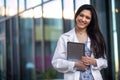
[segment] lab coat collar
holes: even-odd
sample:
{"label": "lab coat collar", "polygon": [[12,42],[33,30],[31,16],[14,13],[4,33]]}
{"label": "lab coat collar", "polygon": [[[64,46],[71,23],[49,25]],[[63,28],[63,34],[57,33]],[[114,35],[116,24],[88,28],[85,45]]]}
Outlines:
{"label": "lab coat collar", "polygon": [[[64,36],[68,36],[69,37],[69,41],[71,41],[76,42],[74,40],[76,35],[75,30],[75,28],[72,29],[64,34],[66,35]],[[90,42],[90,38],[88,36],[88,42]]]}
{"label": "lab coat collar", "polygon": [[76,34],[75,33],[75,28],[74,28],[69,31],[65,33],[65,37],[66,35],[68,37],[68,41],[75,42],[76,42],[75,39]]}

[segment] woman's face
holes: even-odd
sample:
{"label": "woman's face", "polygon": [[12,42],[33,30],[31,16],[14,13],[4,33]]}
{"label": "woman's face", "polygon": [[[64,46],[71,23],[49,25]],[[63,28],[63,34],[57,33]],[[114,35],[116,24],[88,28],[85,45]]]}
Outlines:
{"label": "woman's face", "polygon": [[82,10],[76,18],[76,26],[80,29],[86,29],[89,24],[90,24],[92,16],[90,11],[88,10]]}

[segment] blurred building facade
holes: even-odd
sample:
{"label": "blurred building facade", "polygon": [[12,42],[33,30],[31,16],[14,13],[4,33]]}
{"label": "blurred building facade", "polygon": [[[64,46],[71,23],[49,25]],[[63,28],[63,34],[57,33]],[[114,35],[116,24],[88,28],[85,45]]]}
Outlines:
{"label": "blurred building facade", "polygon": [[92,4],[96,9],[98,16],[99,20],[100,28],[104,36],[107,46],[107,48],[108,68],[102,71],[101,70],[104,80],[118,80],[119,65],[120,57],[120,35],[120,22],[120,0],[0,0],[0,80],[30,80],[59,79],[63,79],[63,74],[57,72],[52,68],[51,61],[56,45],[58,39],[61,34],[69,30],[74,27],[74,15],[77,8],[83,4]]}

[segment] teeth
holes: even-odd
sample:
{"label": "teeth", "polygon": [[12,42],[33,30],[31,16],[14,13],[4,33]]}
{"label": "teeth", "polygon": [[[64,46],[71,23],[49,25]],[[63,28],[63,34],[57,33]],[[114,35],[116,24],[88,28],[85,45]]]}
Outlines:
{"label": "teeth", "polygon": [[83,24],[85,23],[80,23]]}

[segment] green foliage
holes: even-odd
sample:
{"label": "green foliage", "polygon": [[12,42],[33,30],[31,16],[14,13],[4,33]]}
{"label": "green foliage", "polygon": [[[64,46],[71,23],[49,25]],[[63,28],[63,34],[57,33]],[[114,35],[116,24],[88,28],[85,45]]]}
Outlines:
{"label": "green foliage", "polygon": [[40,80],[47,79],[54,79],[58,77],[59,73],[53,69],[51,68],[50,68],[44,72],[38,71],[37,72],[37,78],[42,79]]}

